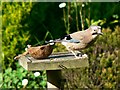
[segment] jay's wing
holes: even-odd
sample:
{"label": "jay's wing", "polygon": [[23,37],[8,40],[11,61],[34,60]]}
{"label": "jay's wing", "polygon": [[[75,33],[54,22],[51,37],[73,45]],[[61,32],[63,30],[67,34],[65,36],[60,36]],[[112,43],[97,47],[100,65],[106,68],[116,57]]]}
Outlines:
{"label": "jay's wing", "polygon": [[83,41],[83,38],[84,40],[86,33],[85,35],[85,31],[77,31],[79,32],[75,32],[71,34],[69,34],[71,38],[79,41]]}
{"label": "jay's wing", "polygon": [[64,41],[72,43],[78,43],[82,42],[85,37],[85,31],[77,31],[79,32],[75,32],[71,34],[69,34],[67,35],[62,38],[62,41]]}
{"label": "jay's wing", "polygon": [[55,40],[50,41],[46,41],[46,43],[55,42],[67,42],[74,43],[78,43],[82,42],[85,37],[85,32],[83,31],[79,31],[74,33],[66,35],[65,36]]}

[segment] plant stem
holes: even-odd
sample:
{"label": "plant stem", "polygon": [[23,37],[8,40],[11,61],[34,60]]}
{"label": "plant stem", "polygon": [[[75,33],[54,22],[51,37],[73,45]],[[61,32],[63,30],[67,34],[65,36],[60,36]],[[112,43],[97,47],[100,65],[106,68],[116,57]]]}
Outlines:
{"label": "plant stem", "polygon": [[65,27],[67,30],[66,22],[66,18],[65,9],[63,7],[63,18]]}
{"label": "plant stem", "polygon": [[80,14],[81,22],[82,30],[84,30],[84,25],[82,13],[82,5],[81,3]]}
{"label": "plant stem", "polygon": [[90,5],[89,3],[88,14],[88,21],[89,19],[88,28],[91,24],[90,15]]}
{"label": "plant stem", "polygon": [[69,34],[70,32],[69,33],[70,27],[69,19],[70,7],[70,3],[68,1],[68,10],[67,19],[68,23],[67,24],[67,32],[65,33]]}
{"label": "plant stem", "polygon": [[77,8],[78,10],[77,6],[77,2],[75,2],[74,5],[75,5],[76,15],[76,25],[77,31],[79,31],[78,18],[78,12]]}

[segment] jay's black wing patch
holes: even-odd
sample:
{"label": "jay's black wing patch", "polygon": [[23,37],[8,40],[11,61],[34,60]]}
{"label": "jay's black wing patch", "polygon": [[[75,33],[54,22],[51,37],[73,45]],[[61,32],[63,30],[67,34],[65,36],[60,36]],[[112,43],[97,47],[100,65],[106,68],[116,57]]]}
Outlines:
{"label": "jay's black wing patch", "polygon": [[65,35],[67,36],[64,36],[63,41],[65,42],[76,43],[80,43],[80,41],[73,38],[69,35]]}
{"label": "jay's black wing patch", "polygon": [[60,38],[62,41],[63,39],[68,40],[73,39],[69,36],[71,35],[66,35]]}

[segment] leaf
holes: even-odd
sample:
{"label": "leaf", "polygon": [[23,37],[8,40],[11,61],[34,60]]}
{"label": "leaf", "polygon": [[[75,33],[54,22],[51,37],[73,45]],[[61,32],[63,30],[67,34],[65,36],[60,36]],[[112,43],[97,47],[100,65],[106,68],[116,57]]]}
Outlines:
{"label": "leaf", "polygon": [[46,85],[46,81],[41,81],[40,84],[41,86],[45,87]]}
{"label": "leaf", "polygon": [[12,68],[9,68],[5,70],[6,71],[4,72],[8,74],[12,72]]}

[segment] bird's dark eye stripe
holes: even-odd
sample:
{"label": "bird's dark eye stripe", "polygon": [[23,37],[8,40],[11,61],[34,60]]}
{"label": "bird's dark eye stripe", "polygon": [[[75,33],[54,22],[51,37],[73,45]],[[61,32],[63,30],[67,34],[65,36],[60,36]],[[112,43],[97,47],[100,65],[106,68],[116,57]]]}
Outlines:
{"label": "bird's dark eye stripe", "polygon": [[98,33],[96,32],[97,33],[92,33],[92,35],[94,35]]}

